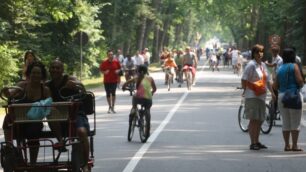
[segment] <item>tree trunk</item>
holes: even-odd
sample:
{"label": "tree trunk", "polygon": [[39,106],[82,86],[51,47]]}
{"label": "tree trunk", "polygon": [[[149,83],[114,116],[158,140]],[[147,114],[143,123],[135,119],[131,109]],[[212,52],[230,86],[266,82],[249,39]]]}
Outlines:
{"label": "tree trunk", "polygon": [[152,62],[159,62],[159,45],[158,47],[159,43],[159,35],[160,35],[158,26],[155,26],[154,33],[153,45],[152,50]]}
{"label": "tree trunk", "polygon": [[[115,0],[113,1],[114,7],[112,25],[112,31],[111,40],[112,44],[114,44],[115,40],[117,37],[117,25],[116,21],[118,20],[116,20],[117,14],[117,0]],[[114,45],[110,45],[113,46],[114,46]]]}
{"label": "tree trunk", "polygon": [[304,65],[306,65],[306,8],[304,4],[304,18],[303,16],[304,21],[303,19],[304,25],[303,33],[304,37],[304,55],[302,59],[303,66]]}
{"label": "tree trunk", "polygon": [[147,20],[146,24],[145,35],[144,33],[143,44],[143,48],[149,47],[147,46],[148,42],[148,37],[151,31],[152,31],[153,21],[151,20]]}
{"label": "tree trunk", "polygon": [[146,27],[147,20],[145,17],[143,18],[141,23],[142,23],[139,30],[140,30],[138,39],[137,43],[138,41],[137,49],[140,51],[142,51],[144,47],[143,46],[144,38]]}

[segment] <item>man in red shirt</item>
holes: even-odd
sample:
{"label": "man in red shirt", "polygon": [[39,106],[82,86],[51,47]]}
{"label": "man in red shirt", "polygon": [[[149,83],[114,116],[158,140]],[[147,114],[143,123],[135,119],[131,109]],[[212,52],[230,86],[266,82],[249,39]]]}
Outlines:
{"label": "man in red shirt", "polygon": [[100,70],[101,72],[104,76],[104,85],[106,93],[107,101],[109,106],[108,113],[116,113],[114,109],[115,102],[116,96],[116,91],[119,75],[119,74],[121,67],[119,61],[115,60],[113,57],[113,52],[112,50],[108,50],[107,53],[107,57],[100,65]]}

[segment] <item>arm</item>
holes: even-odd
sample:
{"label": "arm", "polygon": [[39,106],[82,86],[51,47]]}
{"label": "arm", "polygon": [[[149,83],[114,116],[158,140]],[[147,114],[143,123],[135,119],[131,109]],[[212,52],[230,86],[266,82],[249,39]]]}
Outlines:
{"label": "arm", "polygon": [[193,67],[197,68],[198,61],[196,55],[194,55],[194,64],[195,66]]}
{"label": "arm", "polygon": [[106,74],[110,73],[109,72],[109,69],[107,69],[104,63],[104,61],[101,62],[103,63],[101,63],[99,68],[101,73]]}
{"label": "arm", "polygon": [[83,90],[84,89],[83,91],[85,91],[85,88],[83,84],[75,77],[73,76],[69,76],[67,81],[65,85],[63,86],[66,87],[70,89],[76,90],[80,89],[80,86]]}
{"label": "arm", "polygon": [[241,87],[243,90],[242,96],[243,95],[244,95],[246,89],[247,81],[248,80],[241,79]]}
{"label": "arm", "polygon": [[151,78],[152,94],[153,95],[156,91],[157,90],[155,82],[153,78]]}
{"label": "arm", "polygon": [[302,76],[299,68],[297,64],[294,64],[294,70],[295,76],[297,83],[300,88],[303,87],[304,84]]}
{"label": "arm", "polygon": [[128,84],[135,82],[136,82],[138,77],[133,77],[135,78],[132,78],[124,83],[122,86],[123,91],[124,90]]}

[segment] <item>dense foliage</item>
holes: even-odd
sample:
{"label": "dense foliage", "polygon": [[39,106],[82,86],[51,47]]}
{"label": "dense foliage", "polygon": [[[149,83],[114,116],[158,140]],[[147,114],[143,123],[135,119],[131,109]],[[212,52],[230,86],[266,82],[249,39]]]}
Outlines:
{"label": "dense foliage", "polygon": [[[147,47],[153,53],[152,61],[158,61],[158,55],[163,47],[176,48],[181,48],[187,45],[196,46],[203,46],[204,42],[214,37],[218,37],[224,42],[235,44],[242,50],[249,49],[253,44],[258,43],[264,44],[268,49],[269,45],[268,39],[270,35],[276,34],[281,36],[282,40],[281,46],[296,46],[299,56],[304,57],[306,49],[305,40],[306,25],[304,20],[305,16],[306,0],[233,0],[229,1],[217,0],[1,0],[0,5],[0,68],[1,72],[0,81],[0,87],[4,84],[8,84],[18,77],[18,72],[23,62],[22,56],[27,49],[33,49],[40,58],[47,64],[56,57],[60,57],[65,62],[68,72],[80,76],[81,72],[83,77],[98,75],[98,64],[105,55],[105,51],[109,48],[115,49],[119,48],[123,49],[124,54],[132,54]],[[80,42],[76,37],[77,32],[84,32],[88,35],[89,41],[81,47]],[[83,60],[81,65],[81,56]]]}

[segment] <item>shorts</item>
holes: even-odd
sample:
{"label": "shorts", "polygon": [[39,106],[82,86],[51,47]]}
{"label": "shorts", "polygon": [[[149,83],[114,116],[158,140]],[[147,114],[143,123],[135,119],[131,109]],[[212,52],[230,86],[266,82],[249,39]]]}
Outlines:
{"label": "shorts", "polygon": [[89,134],[90,130],[90,128],[87,116],[83,114],[79,114],[77,117],[76,122],[76,128],[85,128],[88,134]]}
{"label": "shorts", "polygon": [[265,113],[266,107],[265,102],[263,100],[255,98],[247,98],[245,101],[245,114],[247,119],[249,119],[263,121],[265,120],[265,116],[266,112]]}
{"label": "shorts", "polygon": [[192,75],[195,76],[195,72],[196,72],[194,67],[189,65],[184,65],[183,70],[184,71],[188,70],[186,69],[191,69]]}
{"label": "shorts", "polygon": [[143,105],[146,109],[150,109],[152,105],[152,100],[151,99],[139,98],[138,98],[134,96],[132,102],[133,106],[136,106],[138,104]]}
{"label": "shorts", "polygon": [[105,90],[106,92],[106,96],[109,97],[111,96],[109,95],[116,96],[117,83],[104,83]]}
{"label": "shorts", "polygon": [[282,98],[284,95],[284,93],[279,93],[278,100],[278,107],[280,111],[280,114],[282,118],[282,130],[284,131],[299,130],[301,125],[302,113],[303,113],[302,109],[292,109],[286,108],[284,107],[282,101],[281,103]]}

